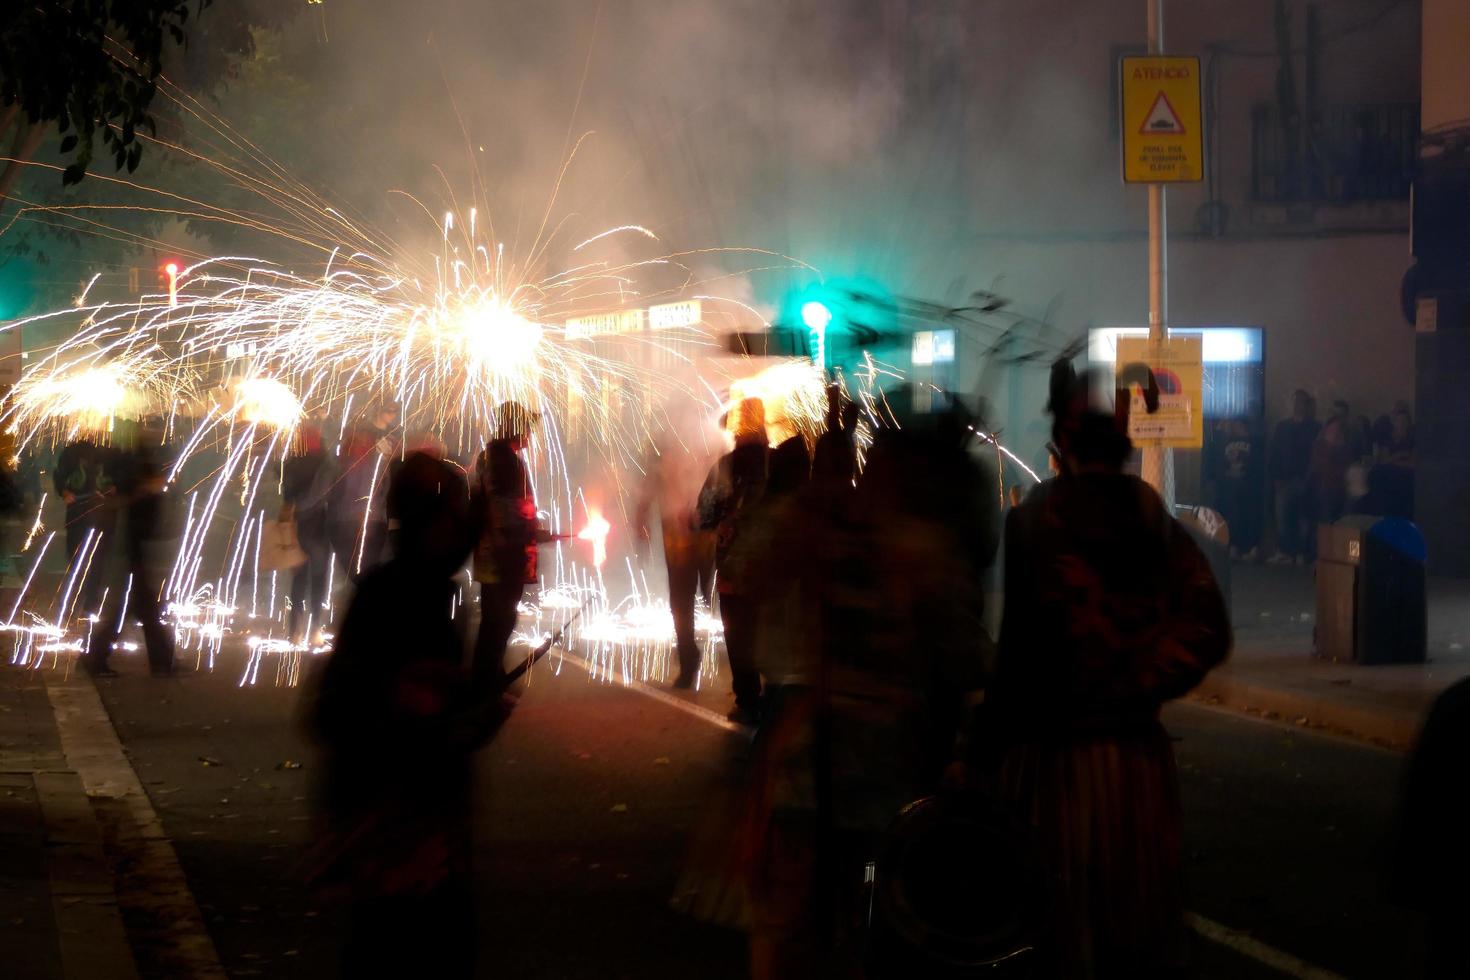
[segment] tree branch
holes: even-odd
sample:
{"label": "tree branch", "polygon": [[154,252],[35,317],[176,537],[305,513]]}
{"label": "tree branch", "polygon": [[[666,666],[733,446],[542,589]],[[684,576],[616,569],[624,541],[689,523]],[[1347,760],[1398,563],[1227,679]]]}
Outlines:
{"label": "tree branch", "polygon": [[12,147],[10,158],[3,172],[0,172],[0,211],[3,211],[24,164],[30,161],[44,138],[47,126],[36,123],[24,123],[18,129]]}

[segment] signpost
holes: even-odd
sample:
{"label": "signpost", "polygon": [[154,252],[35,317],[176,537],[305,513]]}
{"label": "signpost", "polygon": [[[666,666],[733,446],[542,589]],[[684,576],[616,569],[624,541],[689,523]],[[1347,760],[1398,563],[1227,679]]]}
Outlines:
{"label": "signpost", "polygon": [[[1146,0],[1149,57],[1124,57],[1120,63],[1120,123],[1123,181],[1146,183],[1148,192],[1149,343],[1153,358],[1161,356],[1167,334],[1167,183],[1201,181],[1204,171],[1199,59],[1164,57],[1163,0]],[[1157,444],[1144,446],[1142,475],[1171,509],[1174,502],[1172,458],[1166,446]]]}

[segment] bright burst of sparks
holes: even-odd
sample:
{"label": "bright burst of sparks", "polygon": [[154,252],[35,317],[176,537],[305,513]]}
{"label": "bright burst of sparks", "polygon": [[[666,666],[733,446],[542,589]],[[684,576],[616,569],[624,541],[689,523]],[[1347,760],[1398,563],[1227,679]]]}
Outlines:
{"label": "bright burst of sparks", "polygon": [[735,413],[731,411],[740,401],[750,398],[760,399],[764,406],[767,434],[771,445],[777,445],[797,435],[805,437],[810,445],[825,430],[827,405],[826,379],[822,370],[809,360],[779,362],[750,377],[733,381],[730,386],[730,401],[724,406],[729,415],[728,425],[733,425]]}
{"label": "bright burst of sparks", "polygon": [[288,432],[296,428],[303,416],[304,411],[300,401],[292,390],[281,382],[271,378],[256,377],[242,380],[235,387],[235,414],[246,422]]}
{"label": "bright burst of sparks", "polygon": [[[385,405],[396,408],[404,437],[392,451],[435,442],[463,461],[479,451],[507,401],[523,405],[542,420],[527,452],[528,468],[552,530],[567,527],[584,478],[593,477],[609,495],[624,494],[669,405],[711,412],[690,362],[715,345],[701,324],[655,324],[645,308],[674,301],[701,301],[745,318],[746,304],[713,296],[689,266],[721,253],[753,255],[758,270],[802,263],[758,249],[699,249],[639,259],[599,244],[625,236],[641,249],[660,238],[641,224],[619,225],[550,249],[562,226],[550,221],[519,254],[500,240],[478,207],[448,213],[414,244],[393,243],[352,221],[231,132],[229,141],[247,159],[216,162],[175,144],[160,143],[235,182],[247,172],[263,206],[237,213],[122,178],[96,179],[160,195],[160,213],[276,235],[295,258],[277,261],[235,255],[169,262],[167,291],[122,303],[96,300],[95,275],[74,305],[11,325],[65,332],[68,339],[29,366],[5,403],[1,424],[15,432],[18,450],[85,437],[107,440],[120,420],[166,419],[168,490],[180,524],[179,546],[160,595],[180,648],[214,659],[226,635],[248,621],[251,684],[265,655],[279,656],[292,684],[302,656],[329,648],[330,607],[307,610],[308,633],[329,637],[315,642],[282,636],[292,572],[264,568],[260,558],[285,458],[311,433],[328,457],[341,460],[353,429]],[[614,648],[628,677],[658,674],[673,636],[667,604],[644,593],[613,603],[602,580],[611,526],[603,514],[589,508],[577,538],[592,544],[590,569],[559,543],[546,565],[540,611],[597,606],[578,628],[608,666]],[[84,582],[112,541],[90,533],[57,593],[48,597],[32,580],[58,532],[44,530],[39,511],[28,538],[40,541],[34,565],[3,629],[17,636],[16,657],[76,649],[76,625],[98,611],[80,608]],[[791,362],[741,382],[743,395],[766,400],[773,440],[821,432],[825,403],[821,372],[807,362]],[[163,95],[218,134],[230,130],[196,101],[165,85]],[[127,234],[90,216],[76,219],[90,231]],[[47,223],[62,224],[85,205],[44,213]],[[700,633],[717,638],[720,622],[705,612]],[[24,207],[12,219],[32,220],[47,209]],[[373,461],[374,482],[390,468],[382,455]],[[547,254],[571,255],[567,268],[550,266]]]}
{"label": "bright burst of sparks", "polygon": [[92,356],[48,370],[27,372],[14,389],[6,416],[11,426],[23,432],[22,445],[40,429],[53,428],[61,439],[79,434],[96,435],[111,432],[117,419],[134,419],[161,410],[181,386],[171,367],[152,351],[140,355],[102,362]]}

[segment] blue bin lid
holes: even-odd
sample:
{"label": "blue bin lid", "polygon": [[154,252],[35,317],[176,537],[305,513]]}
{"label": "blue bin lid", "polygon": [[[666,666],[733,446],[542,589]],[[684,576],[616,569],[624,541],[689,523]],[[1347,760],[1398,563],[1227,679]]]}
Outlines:
{"label": "blue bin lid", "polygon": [[1402,518],[1385,518],[1375,522],[1367,531],[1368,536],[1421,563],[1427,561],[1427,549],[1423,535],[1415,524]]}

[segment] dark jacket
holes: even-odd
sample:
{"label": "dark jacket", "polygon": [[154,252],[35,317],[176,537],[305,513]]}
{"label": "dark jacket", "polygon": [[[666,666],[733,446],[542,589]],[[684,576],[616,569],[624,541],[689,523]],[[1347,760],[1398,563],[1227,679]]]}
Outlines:
{"label": "dark jacket", "polygon": [[509,440],[497,439],[489,442],[476,463],[472,510],[481,526],[474,554],[474,576],[477,581],[488,583],[519,581],[524,584],[536,583],[538,575],[537,545],[539,534],[537,512],[528,471]]}
{"label": "dark jacket", "polygon": [[1270,446],[1269,469],[1270,479],[1278,481],[1304,479],[1308,474],[1311,465],[1312,451],[1321,428],[1320,424],[1314,420],[1285,419],[1278,423]]}
{"label": "dark jacket", "polygon": [[1008,516],[1006,531],[1005,606],[997,671],[987,698],[987,709],[1003,737],[1068,737],[1079,734],[1123,734],[1152,727],[1162,704],[1187,692],[1228,655],[1232,638],[1229,616],[1206,559],[1148,485],[1128,475],[1100,474],[1057,478],[1039,485]]}

